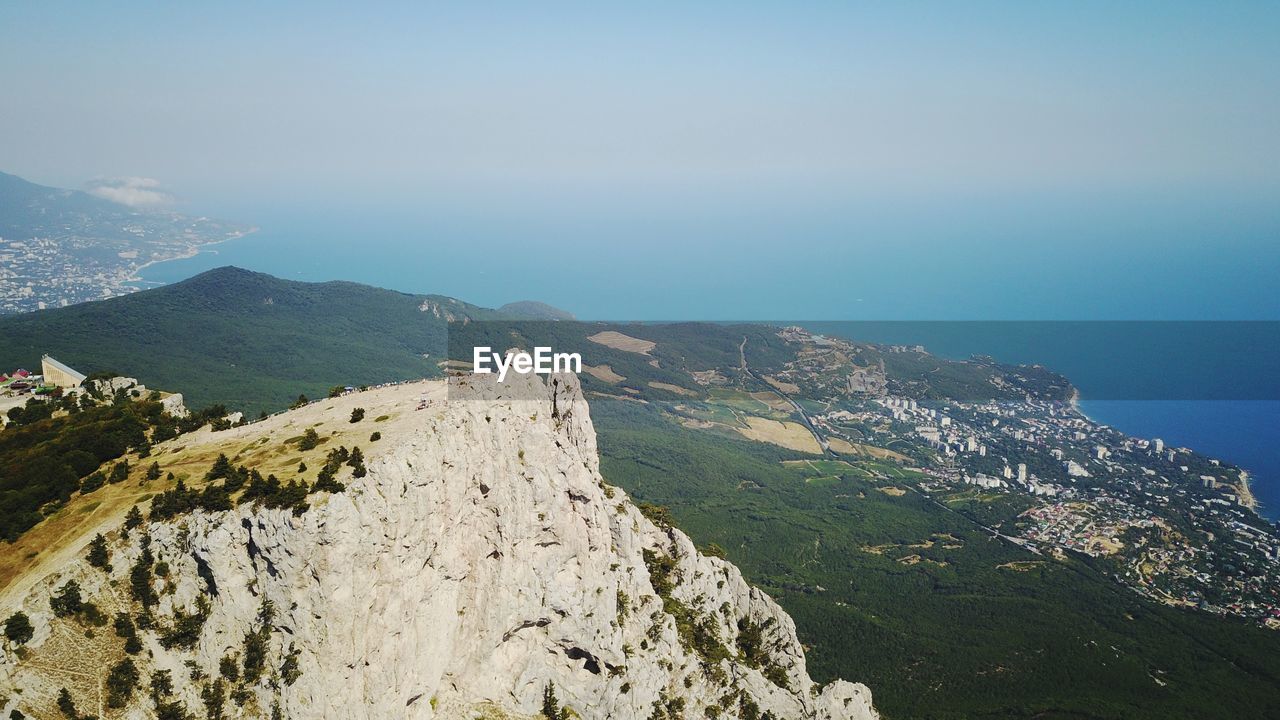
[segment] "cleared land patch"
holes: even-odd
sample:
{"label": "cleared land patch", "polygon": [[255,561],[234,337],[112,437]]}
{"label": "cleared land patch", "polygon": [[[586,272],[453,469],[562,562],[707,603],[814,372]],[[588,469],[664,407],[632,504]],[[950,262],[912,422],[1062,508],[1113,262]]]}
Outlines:
{"label": "cleared land patch", "polygon": [[996,565],[997,569],[1005,569],[1017,572],[1026,572],[1045,564],[1044,561],[1012,561]]}
{"label": "cleared land patch", "polygon": [[780,380],[770,376],[764,376],[764,380],[770,385],[783,392],[790,393],[799,393],[801,388],[795,384]]}
{"label": "cleared land patch", "polygon": [[656,346],[655,342],[632,337],[616,331],[609,330],[601,332],[586,338],[590,341],[615,349],[644,355],[648,355]]}
{"label": "cleared land patch", "polygon": [[626,378],[613,370],[609,364],[594,366],[585,365],[584,370],[590,375],[604,382],[612,384],[624,381]]}
{"label": "cleared land patch", "polygon": [[654,381],[648,383],[650,387],[666,391],[685,396],[697,396],[696,392],[673,384]]}
{"label": "cleared land patch", "polygon": [[877,459],[908,463],[912,462],[910,458],[900,453],[880,447],[858,443],[854,443],[841,438],[832,437],[828,439],[832,449],[842,454],[863,455]]}
{"label": "cleared land patch", "polygon": [[738,432],[749,439],[761,442],[767,442],[794,450],[816,454],[821,453],[821,449],[807,428],[796,422],[785,422],[752,416],[746,416],[747,428],[738,428]]}
{"label": "cleared land patch", "polygon": [[765,404],[773,410],[784,412],[788,414],[794,411],[793,406],[785,399],[775,393],[771,392],[758,391],[758,392],[749,393],[751,397]]}

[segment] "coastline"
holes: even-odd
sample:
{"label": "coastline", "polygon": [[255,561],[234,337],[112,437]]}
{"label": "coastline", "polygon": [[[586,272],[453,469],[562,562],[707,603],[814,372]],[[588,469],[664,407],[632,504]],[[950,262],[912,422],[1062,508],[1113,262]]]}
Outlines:
{"label": "coastline", "polygon": [[[1251,484],[1252,472],[1233,462],[1218,456],[1210,455],[1205,452],[1188,448],[1197,453],[1215,460],[1228,463],[1239,471],[1239,479],[1235,482],[1223,483],[1232,487],[1239,499],[1239,505],[1247,509],[1260,519],[1271,524],[1280,523],[1280,518],[1274,519],[1261,512],[1262,505],[1253,491]],[[1129,430],[1122,428],[1112,423],[1103,421],[1085,410],[1081,405],[1081,399],[1079,391],[1073,389],[1073,394],[1069,401],[1073,410],[1093,423],[1108,427],[1130,438],[1137,438],[1142,437]]]}
{"label": "coastline", "polygon": [[1266,519],[1259,511],[1259,503],[1251,488],[1250,476],[1247,470],[1241,469],[1238,482],[1234,486],[1240,499],[1241,505],[1249,508],[1254,514]]}
{"label": "coastline", "polygon": [[[220,239],[189,246],[186,252],[175,256],[151,260],[138,266],[131,270],[131,274],[122,282],[122,286],[126,287],[132,284],[148,282],[140,276],[143,271],[152,266],[167,262],[192,258],[202,253],[206,248],[218,245],[233,240],[237,240],[259,231],[259,227],[252,227],[243,231],[238,231],[226,237]],[[142,289],[134,287],[134,291]]]}

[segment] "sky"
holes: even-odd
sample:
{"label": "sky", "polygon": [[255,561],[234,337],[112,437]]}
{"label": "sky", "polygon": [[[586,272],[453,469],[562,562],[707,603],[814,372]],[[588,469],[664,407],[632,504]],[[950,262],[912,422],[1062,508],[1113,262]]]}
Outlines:
{"label": "sky", "polygon": [[[1280,5],[1274,2],[994,3],[288,3],[54,2],[0,5],[0,170],[64,187],[109,188],[118,197],[177,198],[182,207],[258,222],[285,207],[371,215],[397,208],[435,208],[441,224],[483,220],[474,232],[509,250],[533,240],[493,235],[493,225],[542,227],[536,239],[579,252],[613,243],[722,260],[727,252],[776,253],[781,242],[791,261],[908,263],[928,268],[925,314],[939,315],[963,285],[945,281],[950,265],[990,263],[990,273],[1036,290],[1024,277],[1065,263],[1078,277],[1089,273],[1091,256],[1114,269],[1142,258],[1172,257],[1158,266],[1181,290],[1161,290],[1185,318],[1205,301],[1211,316],[1280,317],[1280,287],[1265,279],[1280,265]],[[1068,300],[1089,300],[1087,283],[1061,287]],[[636,231],[647,224],[661,230],[660,238]],[[703,315],[732,309],[710,304]]]}

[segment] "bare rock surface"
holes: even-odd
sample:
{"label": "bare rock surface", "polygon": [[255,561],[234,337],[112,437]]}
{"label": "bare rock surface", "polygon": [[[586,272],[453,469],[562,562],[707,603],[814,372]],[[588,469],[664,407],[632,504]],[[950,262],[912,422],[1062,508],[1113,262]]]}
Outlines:
{"label": "bare rock surface", "polygon": [[[22,604],[36,630],[23,655],[7,647],[0,670],[0,705],[43,718],[70,675],[48,668],[55,657],[84,658],[83,682],[70,688],[81,710],[104,718],[156,716],[145,686],[153,670],[170,670],[177,698],[195,715],[204,716],[202,696],[227,656],[243,666],[249,636],[267,637],[264,673],[253,682],[226,680],[225,717],[270,717],[273,706],[286,718],[409,718],[538,717],[549,687],[560,705],[585,718],[744,717],[877,719],[867,687],[839,680],[819,689],[808,676],[793,622],[766,594],[747,584],[733,564],[699,554],[688,537],[662,520],[654,522],[600,476],[594,430],[576,376],[515,378],[465,398],[437,383],[377,448],[366,450],[367,477],[345,479],[346,491],[313,496],[312,508],[300,515],[243,504],[230,511],[188,514],[177,521],[146,524],[114,547],[111,574],[75,562],[34,586]],[[104,707],[101,674],[122,655],[110,625],[97,629],[92,639],[77,636],[49,612],[48,597],[71,577],[109,615],[136,607],[127,594],[142,532],[150,533],[152,553],[168,570],[154,615],[161,629],[205,605],[207,618],[193,648],[163,647],[155,630],[140,630],[144,651],[133,656],[144,680],[123,710]]]}

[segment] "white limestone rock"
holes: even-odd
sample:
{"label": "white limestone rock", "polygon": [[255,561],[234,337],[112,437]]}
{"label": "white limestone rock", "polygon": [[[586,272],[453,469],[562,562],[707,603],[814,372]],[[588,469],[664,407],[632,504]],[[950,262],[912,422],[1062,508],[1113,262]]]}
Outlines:
{"label": "white limestone rock", "polygon": [[165,411],[171,416],[179,418],[186,418],[189,414],[189,410],[185,407],[183,395],[179,393],[172,393],[162,397],[160,402]]}
{"label": "white limestone rock", "polygon": [[[599,473],[595,434],[576,376],[553,376],[545,384],[536,378],[516,378],[465,400],[455,387],[452,398],[408,415],[415,426],[406,438],[367,454],[368,475],[338,494],[313,496],[313,507],[303,514],[249,507],[149,525],[154,553],[168,564],[177,590],[163,597],[156,613],[163,621],[176,607],[191,610],[201,594],[210,599],[210,613],[195,650],[165,649],[147,632],[143,679],[155,668],[170,669],[187,708],[202,715],[198,682],[190,681],[189,661],[216,678],[221,657],[243,653],[245,636],[255,629],[263,597],[275,606],[266,673],[243,708],[227,700],[226,717],[266,717],[275,702],[286,718],[408,718],[537,717],[548,685],[562,704],[584,718],[709,717],[737,716],[750,705],[777,718],[878,718],[866,686],[837,681],[819,690],[808,676],[793,622],[766,594],[748,585],[733,564],[699,555],[687,535],[647,520],[621,491],[605,485]],[[116,588],[109,588],[102,573],[73,564],[64,575],[81,577],[88,594],[122,595],[137,547],[114,556]],[[740,624],[762,629],[757,668],[740,656],[735,644]],[[670,588],[665,605],[645,560],[655,567],[666,564]],[[279,672],[292,647],[301,675],[288,685]],[[27,606],[38,609],[64,577],[46,582]],[[150,702],[137,697],[123,717],[149,717]],[[6,668],[8,682],[20,684],[34,672],[16,664]],[[668,609],[680,614],[686,628],[700,626],[692,645]],[[36,611],[37,629],[48,624]]]}

